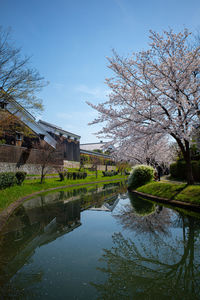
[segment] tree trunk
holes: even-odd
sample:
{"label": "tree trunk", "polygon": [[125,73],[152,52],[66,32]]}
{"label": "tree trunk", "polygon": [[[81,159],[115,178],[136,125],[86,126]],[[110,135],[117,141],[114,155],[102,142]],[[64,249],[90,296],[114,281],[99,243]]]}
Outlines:
{"label": "tree trunk", "polygon": [[191,158],[190,153],[189,143],[190,142],[186,141],[185,142],[186,149],[184,157],[186,162],[186,166],[187,178],[187,184],[192,185],[194,184],[194,180],[192,170]]}
{"label": "tree trunk", "polygon": [[190,153],[190,145],[188,141],[186,140],[184,141],[185,145],[184,145],[180,139],[175,136],[176,135],[171,134],[175,139],[177,142],[180,148],[183,155],[184,159],[186,163],[186,168],[187,184],[192,185],[194,184],[194,180],[192,170],[191,158]]}
{"label": "tree trunk", "polygon": [[42,166],[41,176],[40,183],[42,184],[44,180],[45,176],[44,171],[44,166]]}
{"label": "tree trunk", "polygon": [[98,176],[98,170],[96,165],[96,179]]}

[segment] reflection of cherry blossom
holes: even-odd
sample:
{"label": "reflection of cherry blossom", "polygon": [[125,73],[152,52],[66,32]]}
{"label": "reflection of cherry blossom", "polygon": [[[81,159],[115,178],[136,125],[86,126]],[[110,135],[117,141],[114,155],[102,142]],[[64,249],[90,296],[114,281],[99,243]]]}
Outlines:
{"label": "reflection of cherry blossom", "polygon": [[162,235],[149,239],[149,244],[141,237],[133,240],[124,238],[120,232],[113,235],[113,245],[111,249],[104,249],[104,253],[100,260],[104,262],[105,267],[98,269],[107,275],[105,283],[99,284],[91,283],[96,288],[100,295],[100,299],[173,299],[177,300],[182,299],[199,299],[200,289],[199,283],[200,281],[200,274],[199,239],[195,238],[199,235],[199,223],[195,223],[195,219],[184,217],[184,222],[182,222],[183,232],[187,229],[187,233],[183,238],[179,237],[166,240]]}
{"label": "reflection of cherry blossom", "polygon": [[168,209],[160,207],[156,205],[154,205],[153,210],[148,214],[140,215],[135,211],[131,205],[127,204],[121,208],[120,212],[113,216],[123,225],[123,229],[136,230],[138,234],[141,233],[147,232],[155,234],[160,233],[161,233],[169,235],[168,228],[171,222],[170,213]]}

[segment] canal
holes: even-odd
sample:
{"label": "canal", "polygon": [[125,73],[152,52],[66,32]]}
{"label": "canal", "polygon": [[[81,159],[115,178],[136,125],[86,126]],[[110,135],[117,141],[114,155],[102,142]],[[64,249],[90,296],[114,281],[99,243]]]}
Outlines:
{"label": "canal", "polygon": [[173,209],[137,197],[127,192],[125,183],[121,182],[68,189],[50,193],[42,194],[23,203],[10,217],[6,225],[0,233],[0,299],[146,299],[200,299],[200,214]]}

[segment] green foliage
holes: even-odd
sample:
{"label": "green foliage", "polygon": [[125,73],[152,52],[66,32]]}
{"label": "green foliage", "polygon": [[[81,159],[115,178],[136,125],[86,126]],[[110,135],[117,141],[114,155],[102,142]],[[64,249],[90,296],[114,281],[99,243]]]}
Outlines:
{"label": "green foliage", "polygon": [[100,149],[94,149],[93,152],[102,153],[104,152]]}
{"label": "green foliage", "polygon": [[3,172],[5,173],[0,173],[0,189],[5,189],[5,188],[13,186],[15,183],[16,185],[16,180],[15,173],[9,172]]}
{"label": "green foliage", "polygon": [[[173,178],[177,179],[186,180],[187,178],[187,173],[186,162],[182,160],[178,160],[177,162],[170,165],[170,173]],[[192,161],[192,168],[193,176],[195,181],[200,182],[200,160],[198,161]]]}
{"label": "green foliage", "polygon": [[102,171],[103,176],[105,177],[110,176],[114,176],[118,175],[118,172],[116,171]]}
{"label": "green foliage", "polygon": [[111,160],[107,158],[102,157],[98,157],[94,155],[90,155],[84,154],[81,153],[80,157],[81,163],[81,165],[90,164],[108,165],[114,165],[115,163]]}
{"label": "green foliage", "polygon": [[25,172],[19,171],[15,173],[16,180],[18,185],[21,185],[25,179],[26,178],[26,174],[28,173]]}
{"label": "green foliage", "polygon": [[153,169],[155,168],[145,165],[138,165],[134,167],[128,179],[128,188],[136,188],[145,184],[149,182],[153,179],[155,170]]}
{"label": "green foliage", "polygon": [[1,139],[0,141],[0,145],[6,144],[6,140],[5,139]]}

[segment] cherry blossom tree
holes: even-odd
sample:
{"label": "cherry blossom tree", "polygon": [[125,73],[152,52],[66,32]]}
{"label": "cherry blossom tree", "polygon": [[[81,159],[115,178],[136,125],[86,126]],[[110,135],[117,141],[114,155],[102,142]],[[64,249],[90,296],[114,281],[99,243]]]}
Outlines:
{"label": "cherry blossom tree", "polygon": [[124,159],[129,161],[135,164],[148,164],[154,166],[158,163],[159,164],[163,164],[167,166],[173,161],[173,156],[168,138],[160,134],[155,135],[149,135],[141,136],[136,139],[136,136],[131,135],[128,139],[120,141],[115,147],[112,153],[116,160]]}
{"label": "cherry blossom tree", "polygon": [[190,149],[191,133],[194,126],[199,122],[200,114],[199,100],[200,82],[200,46],[195,46],[191,47],[190,43],[192,35],[186,29],[181,32],[175,34],[172,30],[166,31],[160,34],[150,30],[150,42],[148,50],[135,53],[132,56],[123,58],[113,51],[113,58],[108,58],[109,64],[109,68],[114,72],[114,76],[106,80],[111,92],[108,100],[97,105],[87,103],[99,112],[99,116],[91,124],[101,123],[105,124],[99,134],[123,145],[130,143],[130,136],[132,136],[131,144],[134,149],[134,141],[140,137],[143,139],[160,134],[164,136],[170,136],[176,141],[182,153],[187,165],[187,180],[190,185],[194,183],[191,164]]}

